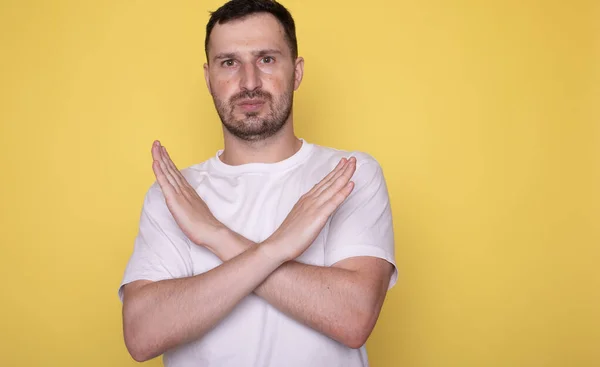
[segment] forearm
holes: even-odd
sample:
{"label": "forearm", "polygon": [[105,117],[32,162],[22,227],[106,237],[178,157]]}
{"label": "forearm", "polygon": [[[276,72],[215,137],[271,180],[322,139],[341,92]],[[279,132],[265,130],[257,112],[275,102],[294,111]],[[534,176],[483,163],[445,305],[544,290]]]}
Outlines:
{"label": "forearm", "polygon": [[348,346],[355,348],[362,346],[374,324],[378,315],[373,313],[375,302],[371,297],[372,291],[357,277],[358,273],[350,270],[331,267],[312,266],[292,261],[281,266],[274,272],[255,290],[256,294],[284,313],[302,323]]}
{"label": "forearm", "polygon": [[137,360],[145,360],[153,358],[178,345],[200,338],[231,311],[243,298],[249,294],[275,270],[283,261],[270,256],[258,245],[208,272],[193,277],[160,281],[147,284],[127,295],[124,304],[125,339],[131,354]]}
{"label": "forearm", "polygon": [[[372,283],[367,282],[355,271],[340,268],[313,266],[289,260],[268,276],[253,292],[284,313],[302,323],[334,339],[352,347],[360,347],[375,323],[382,300],[377,298],[377,292],[370,288]],[[220,251],[217,255],[225,261],[255,246],[254,242],[232,232],[224,238]]]}

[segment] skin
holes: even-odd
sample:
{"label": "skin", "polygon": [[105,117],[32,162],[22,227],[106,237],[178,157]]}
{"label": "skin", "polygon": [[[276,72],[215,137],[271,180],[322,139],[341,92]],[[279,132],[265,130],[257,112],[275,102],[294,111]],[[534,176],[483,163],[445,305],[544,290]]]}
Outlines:
{"label": "skin", "polygon": [[[292,99],[291,94],[299,88],[303,77],[304,61],[301,57],[293,59],[282,27],[272,15],[259,14],[249,16],[241,20],[216,25],[211,34],[208,47],[208,63],[204,65],[204,72],[207,85],[223,123],[224,151],[221,157],[223,162],[233,165],[255,162],[273,163],[292,156],[301,147],[301,142],[296,138],[293,128],[293,112],[288,115],[279,131],[270,136],[248,140],[244,140],[231,133],[225,126],[234,124],[231,120],[239,120],[245,117],[241,108],[236,108],[232,116],[220,110],[219,105],[242,93],[265,93],[271,95],[276,100]],[[272,113],[271,105],[267,103],[258,111],[252,111],[258,114],[257,118],[265,118]],[[259,131],[257,119],[247,119],[246,124],[249,130]]]}
{"label": "skin", "polygon": [[[331,215],[353,190],[352,176],[356,168],[355,158],[343,159],[331,173],[300,198],[279,228],[262,243],[254,243],[232,231],[218,221],[195,191],[186,181],[169,156],[166,148],[157,141],[152,146],[153,170],[169,209],[180,228],[196,245],[205,247],[223,260],[223,264],[205,273],[189,278],[163,280],[158,282],[136,281],[124,286],[123,320],[125,343],[132,357],[139,362],[151,359],[178,345],[200,338],[226,316],[247,295],[254,293],[289,316],[351,348],[360,348],[369,336],[380,313],[393,267],[385,260],[369,257],[355,257],[341,261],[330,267],[311,266],[294,261],[315,239]],[[225,147],[220,159],[232,165],[256,162],[278,162],[294,154],[302,143],[294,136],[292,112],[282,121],[266,121],[285,109],[287,97],[301,85],[304,60],[292,58],[281,27],[273,16],[260,14],[214,27],[209,44],[209,62],[205,67],[206,82],[222,120]],[[243,107],[230,102],[240,96],[263,96],[265,102]]]}

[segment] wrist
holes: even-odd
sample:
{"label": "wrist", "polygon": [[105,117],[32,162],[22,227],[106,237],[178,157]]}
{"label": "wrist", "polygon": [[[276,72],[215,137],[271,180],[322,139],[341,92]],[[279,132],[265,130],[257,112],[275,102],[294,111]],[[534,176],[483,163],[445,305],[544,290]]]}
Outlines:
{"label": "wrist", "polygon": [[237,256],[247,250],[251,245],[250,241],[244,238],[224,225],[220,225],[214,230],[211,243],[206,246],[207,248],[223,261],[227,261]]}
{"label": "wrist", "polygon": [[268,239],[263,242],[257,245],[260,249],[267,257],[280,264],[293,260],[282,250],[283,247],[274,240]]}

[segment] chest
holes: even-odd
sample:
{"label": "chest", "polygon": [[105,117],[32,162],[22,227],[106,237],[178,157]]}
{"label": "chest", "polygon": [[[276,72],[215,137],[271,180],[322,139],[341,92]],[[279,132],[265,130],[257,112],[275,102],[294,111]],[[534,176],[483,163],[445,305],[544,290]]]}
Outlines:
{"label": "chest", "polygon": [[[230,229],[250,240],[256,242],[264,241],[280,226],[302,195],[309,191],[322,177],[323,173],[319,172],[312,173],[301,170],[275,175],[251,174],[235,177],[207,177],[196,189],[217,219]],[[296,260],[305,263],[320,266],[324,264],[324,257],[325,245],[329,224],[328,222],[319,235],[307,250]],[[201,247],[192,246],[192,259],[194,263],[195,273],[205,272],[221,264],[221,260],[209,251]]]}

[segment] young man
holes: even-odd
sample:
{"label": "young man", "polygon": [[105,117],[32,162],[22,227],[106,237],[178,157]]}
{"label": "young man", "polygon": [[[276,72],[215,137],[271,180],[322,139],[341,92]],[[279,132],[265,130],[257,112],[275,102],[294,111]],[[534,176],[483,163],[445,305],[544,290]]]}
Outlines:
{"label": "young man", "polygon": [[284,6],[269,0],[232,0],[213,13],[207,26],[205,78],[223,125],[224,148],[209,160],[179,171],[159,141],[152,145],[153,168],[157,181],[146,194],[139,225],[139,231],[119,292],[123,305],[124,338],[127,347],[134,360],[143,361],[163,354],[166,367],[203,366],[275,366],[348,367],[368,365],[364,344],[376,323],[387,292],[396,282],[392,220],[386,184],[379,164],[370,155],[359,152],[346,152],[309,143],[293,134],[292,94],[300,85],[303,73],[303,59],[298,57],[294,21]]}

